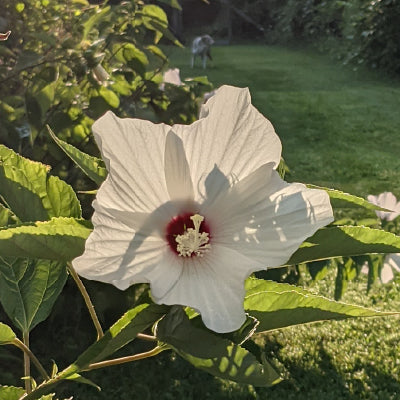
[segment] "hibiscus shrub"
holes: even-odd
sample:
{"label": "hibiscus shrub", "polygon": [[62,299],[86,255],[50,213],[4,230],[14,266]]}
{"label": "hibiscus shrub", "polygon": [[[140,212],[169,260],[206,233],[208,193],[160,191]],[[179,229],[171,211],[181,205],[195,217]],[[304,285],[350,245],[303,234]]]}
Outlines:
{"label": "hibiscus shrub", "polygon": [[[207,80],[193,80],[188,84],[161,90],[162,73],[168,66],[168,59],[158,44],[163,37],[168,44],[181,45],[169,31],[167,18],[163,10],[150,2],[125,1],[115,5],[108,5],[106,1],[99,5],[92,5],[86,0],[75,0],[67,3],[61,0],[16,2],[12,0],[4,0],[1,5],[0,28],[12,32],[7,41],[1,42],[0,51],[0,120],[0,142],[28,157],[51,165],[54,173],[66,179],[77,189],[87,189],[88,182],[72,162],[58,147],[48,135],[46,125],[50,126],[61,139],[90,154],[97,155],[98,151],[91,134],[91,126],[94,120],[108,110],[113,110],[120,115],[148,118],[154,121],[189,123],[196,120],[203,93],[211,89]],[[164,1],[178,7],[176,1]],[[175,112],[180,106],[180,113]]]}

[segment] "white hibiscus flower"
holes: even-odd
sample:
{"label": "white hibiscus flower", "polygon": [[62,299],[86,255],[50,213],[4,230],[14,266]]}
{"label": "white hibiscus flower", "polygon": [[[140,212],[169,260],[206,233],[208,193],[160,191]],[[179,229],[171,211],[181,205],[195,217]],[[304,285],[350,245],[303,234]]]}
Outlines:
{"label": "white hibiscus flower", "polygon": [[400,202],[397,202],[397,200],[393,193],[389,192],[384,192],[376,196],[374,195],[368,195],[367,197],[368,201],[374,204],[386,209],[391,210],[391,212],[379,211],[375,211],[377,216],[382,220],[392,221],[398,216],[400,215]]}
{"label": "white hibiscus flower", "polygon": [[92,70],[93,76],[99,84],[103,84],[111,77],[101,64],[97,64]]}
{"label": "white hibiscus flower", "polygon": [[393,280],[395,276],[394,272],[400,272],[400,253],[396,253],[392,254],[388,254],[385,258],[383,266],[381,271],[380,278],[382,282],[384,284],[389,282]]}
{"label": "white hibiscus flower", "polygon": [[[391,210],[391,212],[379,211],[375,211],[377,216],[382,220],[392,221],[393,220],[400,215],[400,202],[398,202],[394,194],[390,192],[383,192],[376,196],[374,195],[368,195],[367,197],[368,201],[374,204],[386,209]],[[382,283],[388,283],[394,279],[394,271],[400,272],[400,253],[386,255],[383,264],[382,268],[380,272],[380,278]],[[360,271],[363,273],[368,274],[368,263],[365,263]]]}
{"label": "white hibiscus flower", "polygon": [[163,77],[163,82],[160,86],[160,89],[163,90],[165,89],[165,83],[167,83],[172,84],[176,86],[180,86],[183,85],[183,84],[180,77],[180,69],[178,68],[172,68],[174,69],[169,69],[164,72]]}
{"label": "white hibiscus flower", "polygon": [[86,243],[85,253],[72,262],[78,273],[86,278],[110,283],[123,290],[136,283],[149,282],[153,299],[156,303],[169,305],[178,304],[192,307],[199,311],[206,326],[217,332],[228,332],[238,329],[245,320],[243,305],[244,293],[244,280],[254,271],[283,265],[303,241],[317,230],[334,219],[327,192],[308,188],[298,183],[289,184],[282,180],[275,170],[281,158],[281,143],[272,126],[252,105],[248,90],[224,86],[202,107],[199,120],[191,125],[179,125],[169,126],[136,119],[120,119],[109,111],[93,125],[94,134],[109,172],[94,201],[93,230]]}

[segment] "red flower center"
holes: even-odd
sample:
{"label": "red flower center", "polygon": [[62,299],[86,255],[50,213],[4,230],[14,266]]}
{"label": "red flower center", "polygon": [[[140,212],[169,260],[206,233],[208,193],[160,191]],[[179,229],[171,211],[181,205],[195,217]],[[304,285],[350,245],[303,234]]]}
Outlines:
{"label": "red flower center", "polygon": [[[189,230],[195,230],[195,225],[193,220],[190,218],[195,215],[192,213],[184,213],[173,218],[169,223],[166,228],[166,239],[172,251],[179,255],[182,255],[178,248],[177,237],[183,236],[187,234]],[[200,235],[204,233],[208,234],[208,239],[210,239],[210,231],[209,226],[205,220],[202,220],[198,232]],[[196,255],[196,252],[192,251],[190,255],[191,258]]]}

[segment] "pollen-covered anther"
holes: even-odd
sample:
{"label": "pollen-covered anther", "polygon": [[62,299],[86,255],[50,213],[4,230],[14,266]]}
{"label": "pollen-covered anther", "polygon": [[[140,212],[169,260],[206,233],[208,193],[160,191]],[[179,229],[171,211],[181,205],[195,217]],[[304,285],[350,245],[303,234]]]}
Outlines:
{"label": "pollen-covered anther", "polygon": [[209,234],[206,232],[200,232],[200,224],[204,221],[204,217],[198,214],[195,214],[190,217],[194,224],[194,228],[188,228],[182,235],[177,235],[175,239],[177,243],[177,251],[179,256],[187,257],[191,257],[193,254],[197,256],[202,257],[204,253],[208,252],[211,247],[209,243]]}

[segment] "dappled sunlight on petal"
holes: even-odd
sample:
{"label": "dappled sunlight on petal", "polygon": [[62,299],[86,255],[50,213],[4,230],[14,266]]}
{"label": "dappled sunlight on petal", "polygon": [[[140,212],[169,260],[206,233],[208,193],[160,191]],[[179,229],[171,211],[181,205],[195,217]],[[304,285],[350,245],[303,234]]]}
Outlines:
{"label": "dappled sunlight on petal", "polygon": [[263,268],[279,266],[286,262],[303,241],[317,230],[333,221],[333,215],[327,193],[319,190],[307,189],[303,184],[289,184],[283,181],[270,166],[264,165],[244,180],[239,182],[219,197],[215,203],[205,213],[211,215],[211,221],[215,221],[216,228],[213,234],[216,242],[235,249],[262,264]]}
{"label": "dappled sunlight on petal", "polygon": [[[175,125],[171,128],[183,141],[189,165],[197,167],[191,169],[192,180],[196,191],[195,200],[200,201],[206,197],[213,197],[216,193],[208,191],[206,195],[205,181],[216,164],[223,175],[232,181],[241,180],[262,165],[271,162],[275,167],[279,164],[281,153],[281,143],[270,122],[252,106],[248,89],[233,88],[228,86],[221,86],[203,107],[200,116],[200,120],[189,126]],[[214,190],[218,191],[218,185],[210,185]]]}
{"label": "dappled sunlight on petal", "polygon": [[173,287],[163,296],[159,298],[155,298],[156,302],[169,305],[176,304],[187,305],[194,308],[200,312],[204,324],[209,328],[217,332],[228,332],[236,330],[245,320],[245,314],[243,309],[244,291],[244,280],[253,270],[257,268],[256,263],[234,250],[214,244],[212,251],[202,258],[186,259],[182,270],[182,274]]}
{"label": "dappled sunlight on petal", "polygon": [[154,124],[147,121],[136,119],[121,119],[115,116],[112,112],[108,112],[93,124],[93,131],[109,173],[108,177],[102,187],[111,183],[112,187],[107,194],[110,198],[110,202],[115,201],[120,205],[125,202],[125,208],[139,212],[150,212],[168,200],[168,195],[165,182],[164,171],[164,156],[166,135],[170,127],[163,124]]}
{"label": "dappled sunlight on petal", "polygon": [[74,268],[82,276],[88,279],[92,279],[107,283],[111,283],[120,289],[124,290],[134,283],[143,282],[149,282],[141,279],[146,275],[143,271],[154,266],[162,258],[162,254],[166,247],[165,242],[158,238],[147,236],[143,237],[139,234],[137,234],[125,224],[105,213],[97,212],[93,220],[95,228],[86,243],[84,254],[73,261]]}

